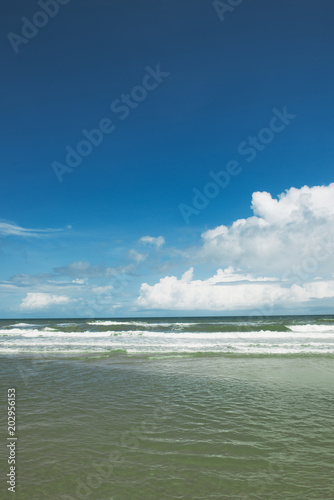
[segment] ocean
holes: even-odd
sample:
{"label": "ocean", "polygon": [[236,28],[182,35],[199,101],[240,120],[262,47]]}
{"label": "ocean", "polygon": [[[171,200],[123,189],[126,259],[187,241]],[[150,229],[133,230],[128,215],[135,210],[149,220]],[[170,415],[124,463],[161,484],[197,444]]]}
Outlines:
{"label": "ocean", "polygon": [[[0,364],[2,443],[0,454],[2,478],[9,472],[7,440],[7,390],[14,387],[16,396],[16,496],[17,500],[78,499],[112,500],[215,499],[313,499],[317,500],[334,499],[334,417],[334,316],[320,316],[82,319],[0,320]],[[1,482],[0,499],[12,498],[5,480]]]}

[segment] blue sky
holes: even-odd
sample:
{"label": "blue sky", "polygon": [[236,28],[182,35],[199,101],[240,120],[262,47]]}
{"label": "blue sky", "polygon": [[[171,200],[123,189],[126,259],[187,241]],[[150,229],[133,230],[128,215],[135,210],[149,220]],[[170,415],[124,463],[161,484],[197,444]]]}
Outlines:
{"label": "blue sky", "polygon": [[176,0],[107,2],[102,0],[16,1],[1,7],[2,123],[0,222],[0,317],[150,316],[155,315],[318,313],[333,312],[333,185],[333,100],[334,6],[330,0],[295,0],[220,2],[203,1],[181,2]]}

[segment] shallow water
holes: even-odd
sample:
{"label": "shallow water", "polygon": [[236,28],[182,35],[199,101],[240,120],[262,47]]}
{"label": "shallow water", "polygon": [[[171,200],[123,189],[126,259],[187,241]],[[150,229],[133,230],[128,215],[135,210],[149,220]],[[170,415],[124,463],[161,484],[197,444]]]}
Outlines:
{"label": "shallow water", "polygon": [[[334,316],[283,316],[266,318],[204,318],[41,320],[0,320],[0,373],[2,421],[6,422],[6,396],[8,387],[15,387],[17,400],[17,469],[16,498],[20,500],[77,499],[111,500],[216,499],[311,499],[320,500],[333,499],[334,440],[333,436]],[[6,445],[1,447],[1,469],[8,473]],[[3,482],[0,491],[0,499],[12,498]],[[3,443],[7,442],[7,428],[3,425]]]}
{"label": "shallow water", "polygon": [[[17,393],[18,427],[18,469],[16,498],[24,500],[65,499],[123,500],[198,499],[334,499],[333,470],[334,466],[333,409],[333,359],[327,356],[251,355],[230,355],[187,357],[171,355],[161,357],[119,354],[104,357],[86,356],[84,360],[73,357],[1,356],[0,374],[2,402],[9,386],[15,386]],[[3,486],[0,498],[12,498]]]}

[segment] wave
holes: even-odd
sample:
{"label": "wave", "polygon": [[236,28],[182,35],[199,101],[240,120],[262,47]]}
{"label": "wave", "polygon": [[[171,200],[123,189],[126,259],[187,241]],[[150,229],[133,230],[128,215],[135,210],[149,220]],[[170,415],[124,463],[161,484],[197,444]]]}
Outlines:
{"label": "wave", "polygon": [[190,326],[189,327],[186,323],[183,328],[184,331],[193,332],[200,332],[204,331],[209,332],[258,332],[262,331],[285,332],[289,332],[291,331],[289,327],[283,324],[257,323],[258,324],[253,323],[245,324],[227,323],[222,323],[215,324],[209,323],[196,323]]}
{"label": "wave", "polygon": [[185,355],[194,357],[199,356],[221,356],[234,354],[235,355],[264,355],[268,356],[289,355],[294,355],[298,356],[307,355],[324,355],[334,357],[334,344],[329,345],[318,342],[310,342],[307,344],[293,343],[271,344],[260,342],[248,343],[250,342],[235,343],[231,342],[220,346],[197,343],[190,346],[186,344],[176,345],[172,343],[167,343],[164,345],[136,345],[119,343],[99,342],[99,344],[83,342],[78,342],[74,345],[65,344],[61,342],[51,341],[40,343],[31,342],[21,343],[4,343],[0,344],[0,355],[9,354],[21,354],[33,355],[37,353],[44,356],[61,355],[76,355],[80,353],[86,353],[87,356],[92,356],[97,354],[106,355],[111,354],[114,356],[120,355],[154,357],[175,356],[177,357]]}
{"label": "wave", "polygon": [[320,324],[322,325],[314,324],[306,324],[304,325],[290,325],[289,327],[292,332],[333,332],[334,334],[334,325],[326,325]]}
{"label": "wave", "polygon": [[44,320],[37,320],[22,322],[11,320],[0,320],[0,354],[21,353],[27,354],[37,352],[48,355],[59,354],[74,355],[83,352],[90,356],[94,354],[104,356],[111,350],[117,355],[121,353],[131,356],[157,356],[170,355],[175,356],[188,355],[195,356],[215,354],[216,355],[289,355],[332,355],[334,351],[334,322],[321,320],[332,320],[332,318],[306,317],[282,317],[246,318],[184,318],[142,319],[118,319]]}
{"label": "wave", "polygon": [[197,340],[201,338],[208,340],[219,339],[223,340],[231,338],[236,339],[244,338],[251,339],[265,338],[266,339],[296,339],[300,338],[331,339],[334,341],[334,327],[327,325],[290,325],[290,327],[285,329],[279,329],[269,328],[273,325],[262,325],[254,328],[254,325],[242,328],[231,325],[221,328],[204,329],[199,326],[195,330],[194,328],[173,330],[170,329],[166,330],[138,328],[138,326],[132,325],[132,328],[120,329],[113,329],[109,327],[97,328],[94,331],[81,328],[66,328],[59,330],[49,327],[45,327],[39,330],[35,328],[31,329],[18,328],[4,329],[0,330],[0,336],[15,337],[48,337],[52,338],[63,337],[70,341],[84,337],[88,338],[113,337],[127,337],[134,336],[138,338],[157,338],[163,341],[170,338],[177,341],[181,339]]}
{"label": "wave", "polygon": [[90,329],[91,331],[130,332],[134,330],[144,332],[148,331],[159,332],[172,332],[176,333],[183,332],[201,332],[205,331],[209,333],[214,332],[257,332],[264,331],[291,332],[290,328],[286,325],[282,324],[268,323],[249,324],[227,323],[205,323],[201,322],[183,323],[185,322],[171,323],[164,322],[158,323],[154,323],[135,321],[131,322],[111,321],[90,321],[85,324],[78,324],[74,326],[67,326],[59,328],[54,328],[54,331],[81,332]]}
{"label": "wave", "polygon": [[14,323],[13,326],[16,327],[27,327],[36,326],[29,323]]}
{"label": "wave", "polygon": [[[158,322],[152,323],[154,322],[138,321],[91,321],[86,323],[89,325],[101,327],[107,326],[111,326],[117,329],[126,328],[128,327],[133,328],[134,326],[142,328],[168,328],[173,327],[178,325],[182,325],[185,323],[163,322]],[[197,323],[192,323],[195,324]]]}
{"label": "wave", "polygon": [[41,335],[41,331],[40,330],[32,329],[33,330],[26,329],[26,330],[18,328],[10,328],[6,329],[0,330],[0,335],[4,335],[9,336],[10,334],[14,336],[17,335],[17,336],[21,336],[25,334],[26,333],[32,333],[32,334],[36,333],[40,335]]}

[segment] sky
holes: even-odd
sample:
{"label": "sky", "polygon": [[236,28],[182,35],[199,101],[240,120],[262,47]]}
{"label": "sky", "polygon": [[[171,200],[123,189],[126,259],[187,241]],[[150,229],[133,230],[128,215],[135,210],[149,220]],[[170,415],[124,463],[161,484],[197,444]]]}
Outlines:
{"label": "sky", "polygon": [[334,313],[334,196],[333,171],[334,5],[332,0],[213,1],[137,0],[14,0],[1,4],[0,26],[2,146],[0,150],[0,318],[10,318],[308,314]]}

